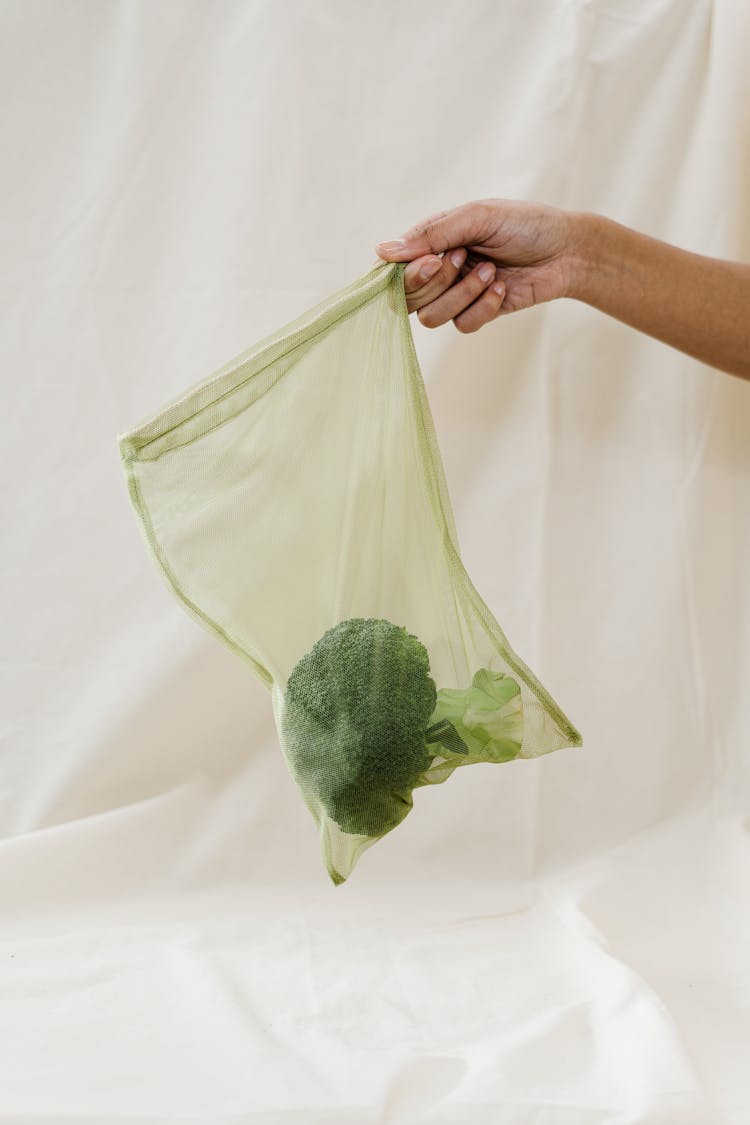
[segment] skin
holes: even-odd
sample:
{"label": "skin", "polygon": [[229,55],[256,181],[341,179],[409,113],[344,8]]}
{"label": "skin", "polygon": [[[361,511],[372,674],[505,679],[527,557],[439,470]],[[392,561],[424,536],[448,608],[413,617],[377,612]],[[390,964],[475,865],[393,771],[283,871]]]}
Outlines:
{"label": "skin", "polygon": [[542,204],[485,198],[430,216],[407,231],[400,239],[377,244],[376,253],[386,261],[408,263],[403,276],[408,309],[427,327],[434,328],[451,321],[461,333],[472,333],[498,317],[563,297],[579,300],[721,371],[750,381],[750,265],[698,255],[645,235],[597,214],[567,211]]}

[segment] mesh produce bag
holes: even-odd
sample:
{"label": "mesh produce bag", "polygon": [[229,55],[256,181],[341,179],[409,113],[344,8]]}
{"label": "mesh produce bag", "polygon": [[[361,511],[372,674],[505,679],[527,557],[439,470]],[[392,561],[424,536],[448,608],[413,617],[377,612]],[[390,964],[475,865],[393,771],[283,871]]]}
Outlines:
{"label": "mesh produce bag", "polygon": [[453,517],[427,398],[413,343],[403,285],[404,264],[384,263],[168,402],[158,414],[117,438],[131,499],[150,550],[172,590],[189,613],[243,659],[269,690],[283,756],[317,826],[327,870],[335,885],[347,879],[363,851],[399,824],[413,807],[413,789],[446,780],[458,766],[533,757],[583,742],[577,730],[515,652],[461,564]]}

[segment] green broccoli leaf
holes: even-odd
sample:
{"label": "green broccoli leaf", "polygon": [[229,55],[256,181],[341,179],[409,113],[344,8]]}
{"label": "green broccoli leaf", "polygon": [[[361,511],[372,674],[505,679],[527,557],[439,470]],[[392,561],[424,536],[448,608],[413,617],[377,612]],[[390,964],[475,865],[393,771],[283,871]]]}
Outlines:
{"label": "green broccoli leaf", "polygon": [[[438,691],[436,707],[431,717],[432,724],[427,733],[428,740],[437,741],[450,755],[457,752],[468,756],[469,760],[499,762],[511,760],[520,754],[523,734],[523,716],[521,692],[518,683],[505,673],[481,669],[474,676],[469,689],[442,689]],[[446,737],[439,736],[431,739],[430,733],[445,724],[453,730]],[[456,738],[460,740],[465,749],[456,751]]]}

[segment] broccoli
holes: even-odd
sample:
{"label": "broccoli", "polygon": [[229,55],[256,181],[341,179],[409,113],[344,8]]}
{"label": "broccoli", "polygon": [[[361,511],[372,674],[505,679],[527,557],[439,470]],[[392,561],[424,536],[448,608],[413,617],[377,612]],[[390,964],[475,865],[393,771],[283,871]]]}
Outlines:
{"label": "broccoli", "polygon": [[[379,837],[398,825],[413,807],[412,793],[439,750],[445,757],[470,754],[466,743],[456,728],[466,716],[457,699],[463,693],[451,690],[440,714],[440,693],[431,677],[428,653],[423,644],[403,627],[382,619],[351,618],[329,629],[296,664],[287,681],[282,719],[282,737],[289,762],[301,788],[314,794],[330,817],[344,832]],[[434,712],[439,721],[429,724]]]}

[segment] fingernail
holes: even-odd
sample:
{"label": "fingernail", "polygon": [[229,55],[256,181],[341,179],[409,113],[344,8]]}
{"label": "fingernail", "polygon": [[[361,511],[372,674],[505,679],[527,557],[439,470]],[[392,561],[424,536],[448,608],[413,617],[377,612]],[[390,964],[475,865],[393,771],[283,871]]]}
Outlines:
{"label": "fingernail", "polygon": [[480,266],[477,272],[481,280],[486,283],[490,281],[495,276],[495,267],[489,263],[485,263]]}
{"label": "fingernail", "polygon": [[377,243],[375,248],[387,252],[397,251],[403,248],[406,244],[406,240],[404,238],[395,240]]}
{"label": "fingernail", "polygon": [[426,281],[433,277],[440,269],[442,263],[439,261],[431,261],[422,266],[419,272],[420,279]]}
{"label": "fingernail", "polygon": [[450,258],[452,263],[455,268],[459,268],[463,263],[466,256],[466,250],[462,249],[456,249],[451,253]]}
{"label": "fingernail", "polygon": [[501,282],[497,282],[491,287],[494,292],[500,296],[504,296],[505,292],[505,285]]}

